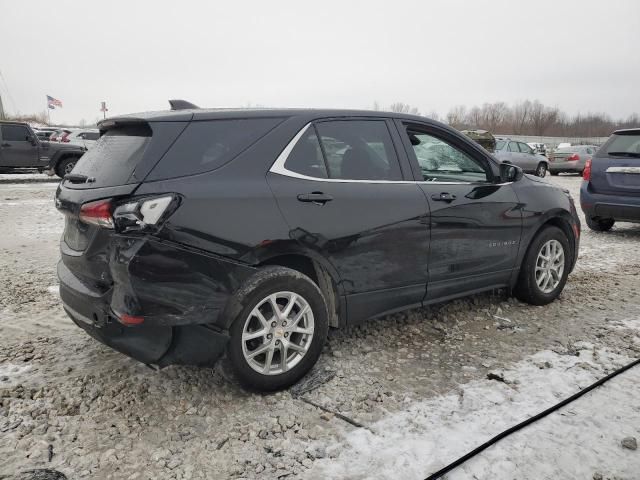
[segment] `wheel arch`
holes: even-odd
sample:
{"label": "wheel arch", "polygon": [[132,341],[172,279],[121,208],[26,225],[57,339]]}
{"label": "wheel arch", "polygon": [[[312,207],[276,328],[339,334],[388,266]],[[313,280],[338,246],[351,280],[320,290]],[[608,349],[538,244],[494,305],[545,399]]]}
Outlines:
{"label": "wheel arch", "polygon": [[52,156],[48,167],[57,173],[57,169],[60,163],[64,160],[68,158],[74,157],[78,159],[84,154],[84,151],[74,150],[69,151],[58,151]]}
{"label": "wheel arch", "polygon": [[526,239],[526,248],[521,249],[517,262],[517,269],[515,269],[511,281],[512,288],[517,281],[519,272],[533,241],[540,232],[548,226],[554,226],[563,231],[567,237],[572,249],[570,257],[571,261],[570,271],[572,271],[575,265],[577,241],[572,227],[571,216],[568,212],[558,209],[550,212],[542,218],[535,228],[531,229],[531,233]]}
{"label": "wheel arch", "polygon": [[339,290],[340,286],[338,274],[332,266],[315,255],[306,254],[299,251],[286,253],[280,252],[262,258],[260,263],[255,266],[258,267],[277,265],[295,270],[306,275],[318,285],[326,301],[329,314],[329,326],[337,328],[342,327],[347,309]]}

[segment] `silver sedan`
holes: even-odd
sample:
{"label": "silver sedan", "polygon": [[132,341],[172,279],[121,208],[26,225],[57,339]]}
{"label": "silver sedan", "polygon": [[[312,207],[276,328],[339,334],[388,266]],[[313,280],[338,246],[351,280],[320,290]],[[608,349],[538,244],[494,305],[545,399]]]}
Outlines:
{"label": "silver sedan", "polygon": [[556,175],[562,172],[573,172],[581,174],[584,169],[587,160],[592,158],[598,147],[590,145],[570,146],[572,147],[559,148],[549,155],[549,170],[552,175]]}

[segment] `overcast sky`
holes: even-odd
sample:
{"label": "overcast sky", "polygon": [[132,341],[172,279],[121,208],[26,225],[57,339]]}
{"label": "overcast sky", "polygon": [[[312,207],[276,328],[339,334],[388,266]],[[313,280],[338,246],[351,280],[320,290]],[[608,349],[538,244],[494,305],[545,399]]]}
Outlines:
{"label": "overcast sky", "polygon": [[99,101],[106,100],[111,114],[166,109],[168,98],[182,98],[207,107],[241,106],[371,108],[376,100],[381,107],[400,101],[419,108],[421,112],[445,114],[452,106],[536,99],[571,113],[606,112],[618,119],[640,110],[640,0],[400,1],[194,1],[183,0],[35,1],[0,0],[0,91],[7,111],[26,113],[44,111],[46,93],[61,100],[64,107],[51,112],[52,122],[92,122],[100,116]]}

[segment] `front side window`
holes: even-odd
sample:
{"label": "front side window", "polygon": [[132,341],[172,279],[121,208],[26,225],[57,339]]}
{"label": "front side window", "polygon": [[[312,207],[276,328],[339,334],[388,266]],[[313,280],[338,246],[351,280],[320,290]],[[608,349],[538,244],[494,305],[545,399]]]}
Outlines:
{"label": "front side window", "polygon": [[356,180],[401,180],[402,178],[397,157],[388,128],[384,120],[341,120],[318,122],[315,127],[319,136],[326,163],[329,178],[333,179]]}
{"label": "front side window", "polygon": [[435,136],[418,131],[414,131],[409,128],[407,132],[423,177],[424,181],[461,182],[485,182],[488,178],[487,173],[481,163],[453,145]]}
{"label": "front side window", "polygon": [[516,142],[509,142],[508,149],[509,152],[518,152],[519,154],[519,150]]}
{"label": "front side window", "polygon": [[26,141],[29,136],[29,132],[26,127],[18,125],[2,125],[2,136],[4,141]]}

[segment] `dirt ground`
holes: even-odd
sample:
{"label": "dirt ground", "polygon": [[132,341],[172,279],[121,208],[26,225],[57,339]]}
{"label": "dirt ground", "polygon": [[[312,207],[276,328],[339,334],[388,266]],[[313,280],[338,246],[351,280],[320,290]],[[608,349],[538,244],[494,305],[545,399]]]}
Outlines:
{"label": "dirt ground", "polygon": [[[609,233],[594,233],[583,227],[579,262],[559,300],[546,307],[525,306],[501,291],[387,317],[347,331],[331,332],[325,351],[309,380],[289,391],[268,395],[246,393],[227,374],[223,364],[213,368],[170,367],[157,372],[95,342],[68,320],[59,303],[55,271],[63,219],[52,203],[57,183],[42,175],[0,175],[0,424],[0,478],[20,478],[20,472],[37,468],[57,469],[71,479],[89,478],[122,479],[323,478],[321,466],[340,461],[345,439],[359,430],[375,431],[374,426],[420,402],[431,401],[472,384],[492,385],[487,373],[508,369],[543,350],[568,355],[585,345],[626,358],[640,357],[637,333],[619,319],[640,318],[640,225],[619,224]],[[563,175],[547,179],[570,189],[577,202],[581,178]],[[348,478],[378,478],[382,473],[355,473]],[[545,390],[544,376],[535,388]],[[640,451],[632,460],[640,466]],[[570,439],[563,448],[572,449]]]}

